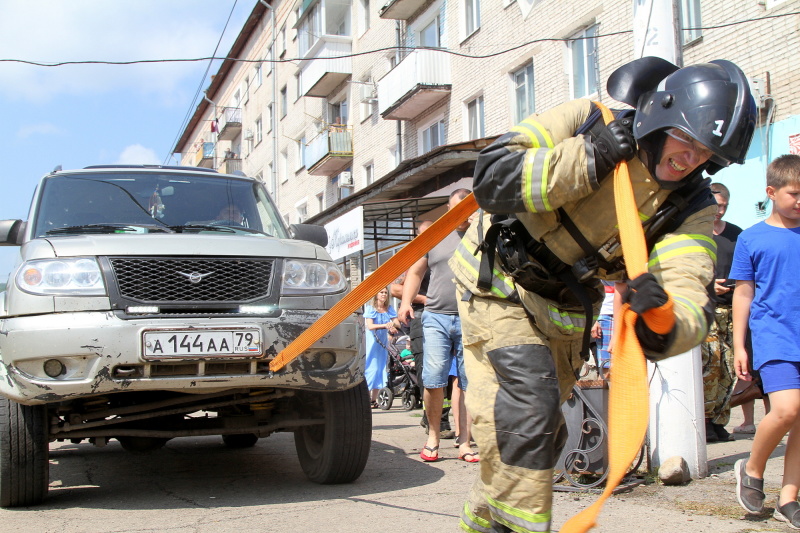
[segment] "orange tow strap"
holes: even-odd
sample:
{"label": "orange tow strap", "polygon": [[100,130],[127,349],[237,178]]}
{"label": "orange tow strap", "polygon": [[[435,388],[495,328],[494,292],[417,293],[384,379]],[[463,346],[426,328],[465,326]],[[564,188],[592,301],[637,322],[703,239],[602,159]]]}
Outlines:
{"label": "orange tow strap", "polygon": [[300,355],[331,330],[378,293],[381,289],[385,288],[467,219],[479,206],[472,193],[443,215],[422,234],[411,241],[401,250],[382,265],[279,353],[269,366],[271,371],[276,372]]}
{"label": "orange tow strap", "polygon": [[[609,472],[604,491],[595,503],[567,521],[561,529],[560,533],[586,532],[596,524],[595,520],[605,501],[619,484],[627,472],[643,444],[648,424],[648,413],[641,406],[647,407],[649,395],[646,374],[645,358],[634,329],[637,314],[630,309],[630,305],[626,303],[622,307],[614,325],[614,348],[611,358],[611,380],[609,390],[609,442],[608,446]],[[633,192],[627,162],[622,160],[616,168],[614,178],[614,191],[618,226],[628,278],[633,279],[646,272],[648,256],[644,235]],[[646,311],[642,316],[648,326],[656,333],[668,333],[674,325],[673,303],[671,297],[664,306]],[[613,114],[599,102],[594,102],[601,109],[606,125],[614,119]]]}

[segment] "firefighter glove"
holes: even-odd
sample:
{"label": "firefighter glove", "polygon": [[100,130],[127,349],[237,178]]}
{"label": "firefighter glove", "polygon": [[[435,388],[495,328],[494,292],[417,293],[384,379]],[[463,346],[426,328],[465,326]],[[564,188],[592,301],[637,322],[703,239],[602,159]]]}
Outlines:
{"label": "firefighter glove", "polygon": [[600,181],[612,171],[621,160],[629,160],[633,158],[636,152],[636,141],[633,135],[633,122],[631,118],[623,118],[611,122],[596,135],[592,137],[591,143],[597,180]]}
{"label": "firefighter glove", "polygon": [[630,304],[631,310],[640,315],[651,309],[659,308],[665,305],[669,299],[668,295],[665,291],[658,283],[653,274],[645,273],[627,282],[628,287],[623,297],[623,301]]}

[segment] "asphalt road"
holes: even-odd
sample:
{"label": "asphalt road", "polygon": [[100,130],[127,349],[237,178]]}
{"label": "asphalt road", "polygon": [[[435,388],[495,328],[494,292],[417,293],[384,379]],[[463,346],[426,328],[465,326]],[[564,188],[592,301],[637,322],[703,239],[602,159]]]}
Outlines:
{"label": "asphalt road", "polygon": [[[439,462],[424,464],[417,458],[425,436],[419,425],[420,411],[405,412],[395,408],[390,411],[375,411],[372,453],[363,476],[352,485],[322,486],[307,482],[297,461],[291,434],[276,434],[245,450],[228,450],[219,437],[174,439],[163,449],[146,455],[126,452],[114,441],[101,449],[88,444],[51,444],[50,496],[40,507],[0,510],[0,532],[131,532],[199,533],[316,531],[335,532],[456,532],[463,499],[479,467],[457,460],[457,450],[444,441]],[[679,487],[665,487],[652,482],[611,498],[599,520],[598,532],[706,532],[789,531],[768,516],[745,518],[733,495],[733,462],[748,453],[752,437],[709,445],[710,477]],[[595,494],[557,492],[554,503],[554,531],[571,515],[595,501]],[[770,464],[767,478],[768,506],[776,495],[782,467],[782,446]]]}

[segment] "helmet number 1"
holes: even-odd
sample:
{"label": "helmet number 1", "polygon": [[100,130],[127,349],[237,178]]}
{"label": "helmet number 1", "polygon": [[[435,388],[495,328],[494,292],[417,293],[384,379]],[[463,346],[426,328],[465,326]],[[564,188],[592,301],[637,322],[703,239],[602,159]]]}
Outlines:
{"label": "helmet number 1", "polygon": [[716,129],[713,130],[712,133],[717,136],[720,137],[722,136],[722,128],[725,122],[724,120],[716,120],[715,123],[717,125]]}

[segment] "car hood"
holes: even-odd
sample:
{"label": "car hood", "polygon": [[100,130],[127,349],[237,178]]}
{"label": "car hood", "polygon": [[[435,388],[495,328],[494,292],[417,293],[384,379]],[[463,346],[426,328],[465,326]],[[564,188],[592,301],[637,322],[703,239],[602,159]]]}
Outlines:
{"label": "car hood", "polygon": [[180,256],[184,255],[201,256],[284,257],[312,259],[329,259],[327,252],[323,248],[307,242],[254,235],[230,235],[184,234],[156,234],[136,235],[128,234],[64,236],[43,238],[30,241],[23,246],[22,256],[24,260],[60,257],[91,256]]}

